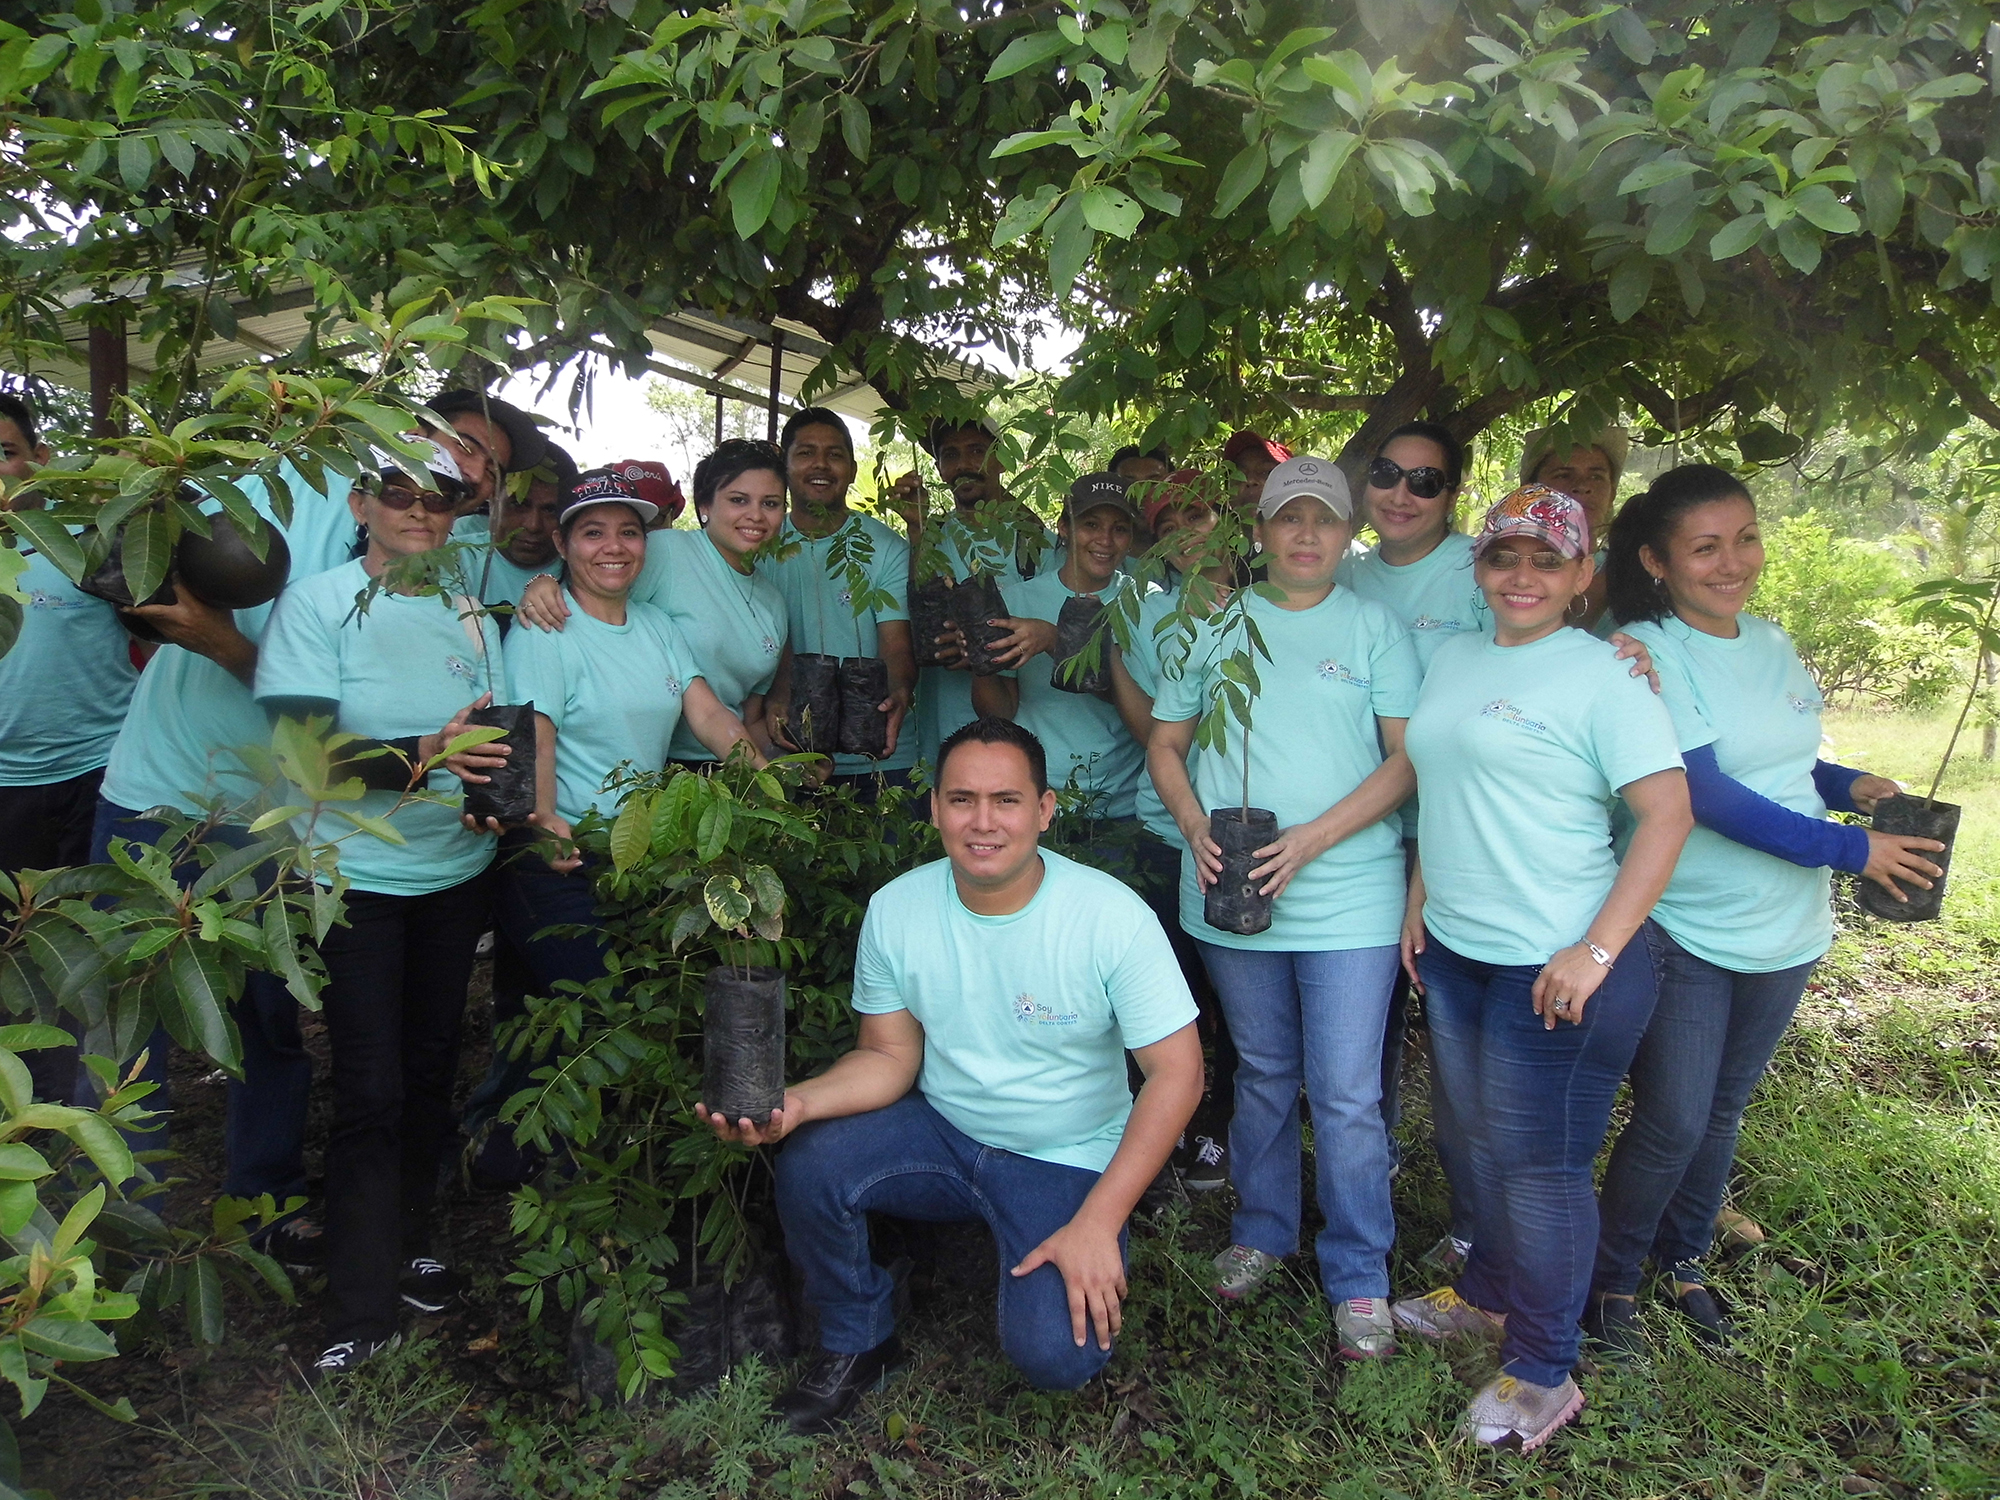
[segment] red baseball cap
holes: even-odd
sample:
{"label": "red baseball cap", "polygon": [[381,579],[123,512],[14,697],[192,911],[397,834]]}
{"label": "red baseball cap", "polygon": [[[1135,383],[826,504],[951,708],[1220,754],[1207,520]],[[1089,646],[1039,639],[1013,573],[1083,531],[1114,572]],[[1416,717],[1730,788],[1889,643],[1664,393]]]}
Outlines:
{"label": "red baseball cap", "polygon": [[608,466],[609,471],[629,486],[635,496],[656,506],[670,521],[678,517],[686,507],[686,497],[663,463],[651,460],[622,460]]}
{"label": "red baseball cap", "polygon": [[1211,501],[1200,493],[1197,487],[1201,478],[1200,472],[1192,468],[1182,468],[1175,471],[1153,488],[1145,503],[1143,513],[1147,528],[1156,532],[1159,518],[1167,509],[1195,505],[1201,505],[1211,509],[1215,508]]}
{"label": "red baseball cap", "polygon": [[1222,456],[1225,461],[1237,463],[1245,456],[1255,452],[1263,452],[1275,466],[1294,456],[1289,448],[1265,437],[1253,430],[1243,429],[1232,434],[1222,449]]}

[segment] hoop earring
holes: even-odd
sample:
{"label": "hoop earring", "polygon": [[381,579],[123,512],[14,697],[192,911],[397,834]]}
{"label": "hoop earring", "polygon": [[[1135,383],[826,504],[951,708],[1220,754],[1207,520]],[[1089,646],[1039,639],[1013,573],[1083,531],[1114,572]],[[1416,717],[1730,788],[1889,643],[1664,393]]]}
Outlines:
{"label": "hoop earring", "polygon": [[1564,619],[1581,618],[1582,611],[1577,611],[1574,607],[1579,604],[1584,605],[1584,611],[1588,610],[1588,602],[1584,594],[1573,595],[1571,601],[1565,606]]}

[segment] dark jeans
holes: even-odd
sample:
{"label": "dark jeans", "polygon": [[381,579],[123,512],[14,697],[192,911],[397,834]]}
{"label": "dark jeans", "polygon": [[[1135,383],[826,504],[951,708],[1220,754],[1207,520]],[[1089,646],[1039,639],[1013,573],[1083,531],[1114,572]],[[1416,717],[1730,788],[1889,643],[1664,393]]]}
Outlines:
{"label": "dark jeans", "polygon": [[[1431,1069],[1429,1097],[1433,1142],[1448,1189],[1450,1236],[1469,1243],[1473,1235],[1474,1216],[1469,1145],[1449,1093],[1442,1085],[1434,1062]],[[1409,1010],[1423,1005],[1422,997],[1415,994],[1400,961],[1395,972],[1384,1036],[1382,1067],[1382,1110],[1385,1127],[1389,1130],[1392,1161],[1401,1162],[1400,1146],[1394,1134],[1402,1120],[1401,1091],[1409,1031]],[[1406,876],[1415,862],[1415,841],[1405,839]]]}
{"label": "dark jeans", "polygon": [[[243,993],[232,1011],[243,1048],[243,1078],[229,1080],[226,1097],[224,1193],[253,1198],[268,1193],[279,1203],[306,1193],[304,1142],[313,1068],[299,1032],[298,1005],[280,979],[255,969],[246,973]],[[91,862],[109,862],[109,843],[116,838],[156,847],[167,831],[165,824],[99,798],[89,851]],[[168,1035],[158,1027],[148,1041],[149,1057],[144,1077],[160,1087],[147,1104],[164,1115],[159,1128],[131,1141],[134,1150],[165,1149],[168,1144]],[[221,824],[210,835],[219,843],[238,848],[253,838],[245,828]],[[192,884],[202,873],[200,864],[189,860],[173,872],[182,884]]]}
{"label": "dark jeans", "polygon": [[896,1103],[877,1111],[805,1125],[776,1158],[777,1201],[788,1252],[803,1274],[806,1297],[819,1312],[823,1348],[840,1354],[870,1350],[893,1333],[892,1280],[870,1255],[868,1212],[930,1222],[984,1220],[996,1239],[999,1260],[998,1317],[1000,1341],[1007,1356],[1037,1389],[1077,1389],[1101,1370],[1109,1358],[1091,1327],[1081,1348],[1074,1341],[1065,1282],[1055,1266],[1046,1264],[1024,1277],[1013,1277],[1010,1269],[1074,1216],[1100,1175],[982,1145],[959,1132],[915,1090]]}
{"label": "dark jeans", "polygon": [[1598,1231],[1598,1206],[1591,1173],[1616,1095],[1655,1005],[1658,929],[1650,920],[1627,945],[1586,1006],[1581,1024],[1561,1022],[1549,1030],[1534,1012],[1530,993],[1541,967],[1496,965],[1463,957],[1432,936],[1417,963],[1427,991],[1435,1067],[1468,1132],[1475,1197],[1474,1248],[1456,1289],[1468,1303],[1508,1317],[1501,1353],[1503,1373],[1542,1386],[1558,1386],[1574,1367]]}
{"label": "dark jeans", "polygon": [[332,1050],[334,1117],[327,1147],[328,1260],[333,1307],[328,1326],[328,1342],[378,1340],[391,1336],[397,1325],[398,1273],[405,1258],[423,1253],[440,1168],[455,1136],[452,1094],[467,992],[477,941],[487,921],[491,900],[490,873],[421,897],[348,891],[345,926],[335,926],[319,946],[328,974],[322,1005]]}
{"label": "dark jeans", "polygon": [[596,899],[589,865],[565,875],[551,869],[538,851],[543,841],[531,832],[515,831],[503,837],[494,893],[494,1054],[487,1074],[466,1102],[465,1123],[470,1130],[496,1115],[511,1096],[533,1085],[532,1073],[549,1060],[545,1054],[508,1055],[508,1044],[498,1036],[503,1023],[527,1015],[526,995],[551,996],[564,979],[586,984],[605,973],[602,942],[595,934],[560,936],[543,931],[551,926],[578,925],[597,929]]}
{"label": "dark jeans", "polygon": [[103,767],[55,784],[0,787],[0,870],[10,874],[23,869],[53,869],[90,863],[92,837]]}
{"label": "dark jeans", "polygon": [[1816,961],[1769,973],[1739,974],[1698,958],[1662,932],[1658,1004],[1631,1067],[1632,1113],[1612,1152],[1604,1182],[1593,1290],[1630,1295],[1638,1289],[1642,1263],[1649,1254],[1662,1272],[1687,1283],[1704,1280],[1698,1261],[1708,1250],[1730,1172],[1743,1113],[1800,1001]]}
{"label": "dark jeans", "polygon": [[1201,956],[1199,943],[1182,928],[1179,911],[1181,851],[1152,833],[1141,831],[1135,848],[1140,874],[1140,893],[1164,929],[1183,975],[1198,1005],[1199,1027],[1208,1045],[1209,1069],[1206,1091],[1189,1130],[1225,1140],[1232,1112],[1238,1056],[1219,997]]}

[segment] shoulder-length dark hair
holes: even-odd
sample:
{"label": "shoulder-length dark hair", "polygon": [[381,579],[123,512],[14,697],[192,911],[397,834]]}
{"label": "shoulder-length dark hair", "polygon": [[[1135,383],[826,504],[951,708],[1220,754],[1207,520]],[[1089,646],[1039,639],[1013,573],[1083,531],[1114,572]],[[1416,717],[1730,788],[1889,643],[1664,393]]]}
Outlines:
{"label": "shoulder-length dark hair", "polygon": [[786,462],[777,446],[765,440],[731,439],[725,441],[697,464],[693,477],[693,498],[699,523],[705,525],[716,494],[720,488],[747,472],[759,469],[770,470],[782,480],[786,477]]}
{"label": "shoulder-length dark hair", "polygon": [[1673,609],[1665,586],[1648,573],[1639,554],[1644,547],[1663,558],[1683,516],[1692,509],[1717,500],[1740,497],[1755,507],[1754,497],[1744,483],[1726,470],[1711,464],[1685,464],[1660,474],[1646,491],[1627,502],[1611,524],[1607,547],[1607,609],[1618,624],[1663,620]]}

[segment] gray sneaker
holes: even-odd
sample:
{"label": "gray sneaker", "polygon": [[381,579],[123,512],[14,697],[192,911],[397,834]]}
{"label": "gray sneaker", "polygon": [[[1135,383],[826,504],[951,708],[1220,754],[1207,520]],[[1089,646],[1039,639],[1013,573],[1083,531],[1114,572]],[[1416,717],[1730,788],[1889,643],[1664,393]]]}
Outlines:
{"label": "gray sneaker", "polygon": [[1558,1387],[1544,1387],[1503,1375],[1484,1388],[1471,1402],[1458,1428],[1460,1438],[1493,1447],[1517,1445],[1523,1453],[1534,1451],[1584,1408],[1585,1398],[1573,1379],[1566,1377]]}
{"label": "gray sneaker", "polygon": [[1214,1291],[1227,1300],[1235,1301],[1244,1299],[1280,1266],[1280,1258],[1246,1246],[1233,1245],[1213,1261],[1218,1278]]}
{"label": "gray sneaker", "polygon": [[1471,1338],[1499,1341],[1504,1333],[1505,1315],[1489,1313],[1464,1301],[1451,1286],[1445,1286],[1419,1298],[1395,1302],[1390,1310],[1395,1328],[1435,1341],[1446,1341]]}
{"label": "gray sneaker", "polygon": [[1335,1304],[1334,1319],[1338,1340],[1338,1353],[1343,1358],[1352,1360],[1385,1358],[1398,1352],[1389,1303],[1386,1298],[1349,1298]]}

